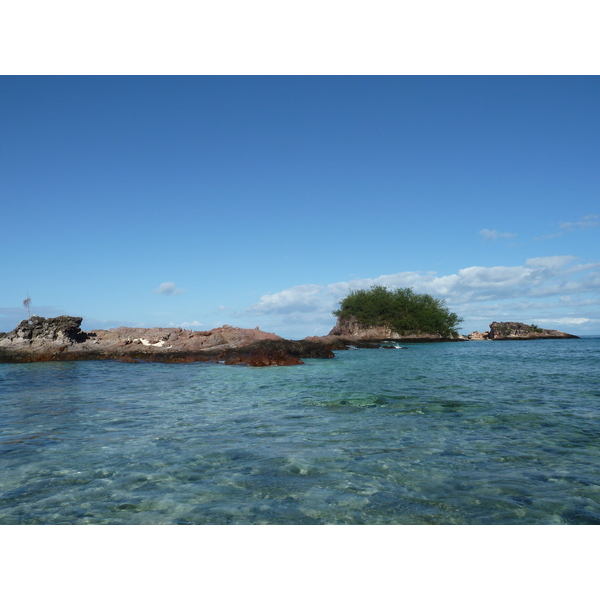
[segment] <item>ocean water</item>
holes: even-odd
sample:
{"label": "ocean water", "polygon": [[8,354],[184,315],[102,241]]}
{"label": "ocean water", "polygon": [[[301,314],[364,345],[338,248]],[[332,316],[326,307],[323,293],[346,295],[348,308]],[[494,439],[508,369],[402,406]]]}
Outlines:
{"label": "ocean water", "polygon": [[263,368],[202,364],[127,364],[110,361],[0,365],[0,524],[600,524],[600,337],[571,340],[480,342],[405,345],[407,349],[350,350],[337,353],[334,360],[307,359],[304,366]]}

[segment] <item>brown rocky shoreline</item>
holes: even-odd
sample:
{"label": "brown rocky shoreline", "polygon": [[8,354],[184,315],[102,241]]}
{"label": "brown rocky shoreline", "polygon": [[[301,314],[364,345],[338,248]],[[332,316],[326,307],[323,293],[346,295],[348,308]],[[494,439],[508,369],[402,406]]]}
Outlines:
{"label": "brown rocky shoreline", "polygon": [[334,358],[334,350],[343,350],[351,346],[361,348],[397,347],[385,344],[460,341],[479,339],[500,340],[523,339],[555,339],[578,338],[573,335],[512,322],[490,324],[490,331],[483,334],[476,332],[466,337],[445,338],[438,334],[400,335],[384,327],[363,327],[354,321],[339,321],[328,335],[308,337],[303,340],[287,340],[275,334],[253,329],[236,328],[227,325],[208,331],[192,331],[179,328],[121,328],[106,330],[82,331],[80,327],[83,319],[79,317],[62,316],[53,318],[34,317],[24,320],[10,333],[0,333],[0,362],[22,363],[51,361],[114,360],[133,363],[139,362],[187,363],[200,361],[233,365],[238,364],[253,366],[279,366],[303,364],[302,358]]}
{"label": "brown rocky shoreline", "polygon": [[80,327],[83,318],[66,316],[47,319],[35,316],[28,320],[24,320],[10,333],[0,333],[0,362],[25,362],[99,360],[118,360],[124,362],[150,362],[183,363],[202,361],[255,366],[289,365],[303,364],[301,358],[333,358],[333,344],[308,341],[298,341],[286,340],[275,334],[253,329],[236,328],[227,325],[208,331],[192,331],[179,328],[131,328],[123,327],[107,330],[82,331]]}

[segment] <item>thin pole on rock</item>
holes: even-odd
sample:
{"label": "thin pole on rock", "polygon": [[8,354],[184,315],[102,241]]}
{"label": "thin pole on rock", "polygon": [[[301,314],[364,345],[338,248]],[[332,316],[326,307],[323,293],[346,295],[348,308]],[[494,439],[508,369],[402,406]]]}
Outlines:
{"label": "thin pole on rock", "polygon": [[23,301],[23,305],[27,308],[28,312],[28,320],[32,319],[31,318],[30,311],[31,297],[30,299],[29,295],[27,291],[27,296],[25,300]]}

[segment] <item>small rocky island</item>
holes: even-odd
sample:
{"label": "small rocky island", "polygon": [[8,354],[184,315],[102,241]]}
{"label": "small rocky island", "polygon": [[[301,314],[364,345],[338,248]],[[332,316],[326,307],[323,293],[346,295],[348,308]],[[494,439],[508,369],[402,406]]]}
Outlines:
{"label": "small rocky island", "polygon": [[351,291],[340,303],[340,308],[332,313],[338,318],[336,324],[327,337],[335,337],[352,341],[377,343],[388,340],[414,342],[458,341],[462,338],[457,332],[457,327],[464,320],[448,309],[444,300],[434,298],[428,294],[418,294],[409,288],[400,288],[391,290],[384,286],[373,285],[369,290],[362,289]]}
{"label": "small rocky island", "polygon": [[535,325],[528,325],[518,322],[494,322],[489,325],[489,330],[483,333],[476,331],[468,335],[468,339],[473,340],[523,340],[546,339],[579,339],[578,336],[554,330],[544,329],[540,328]]}

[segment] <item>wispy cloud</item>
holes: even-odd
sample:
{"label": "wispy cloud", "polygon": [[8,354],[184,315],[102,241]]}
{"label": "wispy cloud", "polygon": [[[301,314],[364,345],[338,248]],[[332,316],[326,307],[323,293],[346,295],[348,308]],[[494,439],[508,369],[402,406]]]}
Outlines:
{"label": "wispy cloud", "polygon": [[581,325],[592,322],[600,322],[600,319],[579,318],[575,317],[559,317],[554,319],[538,319],[538,322],[544,324],[550,323],[554,324],[571,325]]}
{"label": "wispy cloud", "polygon": [[518,235],[515,233],[503,233],[495,230],[483,229],[478,232],[478,234],[487,240],[496,241],[494,240],[505,238],[513,238]]}
{"label": "wispy cloud", "polygon": [[542,236],[534,237],[534,240],[540,240],[551,239],[556,237],[560,237],[564,236],[564,231],[561,231]]}
{"label": "wispy cloud", "polygon": [[559,222],[559,231],[549,234],[543,236],[535,237],[534,240],[542,240],[555,238],[564,236],[566,232],[571,232],[588,230],[595,227],[600,223],[599,219],[600,219],[599,215],[593,214],[584,216],[580,221],[572,222]]}
{"label": "wispy cloud", "polygon": [[174,282],[165,282],[160,284],[158,288],[153,291],[154,294],[163,295],[177,295],[182,294],[185,290],[177,287]]}
{"label": "wispy cloud", "polygon": [[559,225],[562,230],[572,231],[581,230],[585,230],[590,229],[598,225],[599,221],[598,222],[599,216],[594,214],[591,214],[584,217],[581,221],[573,222],[560,222]]}

